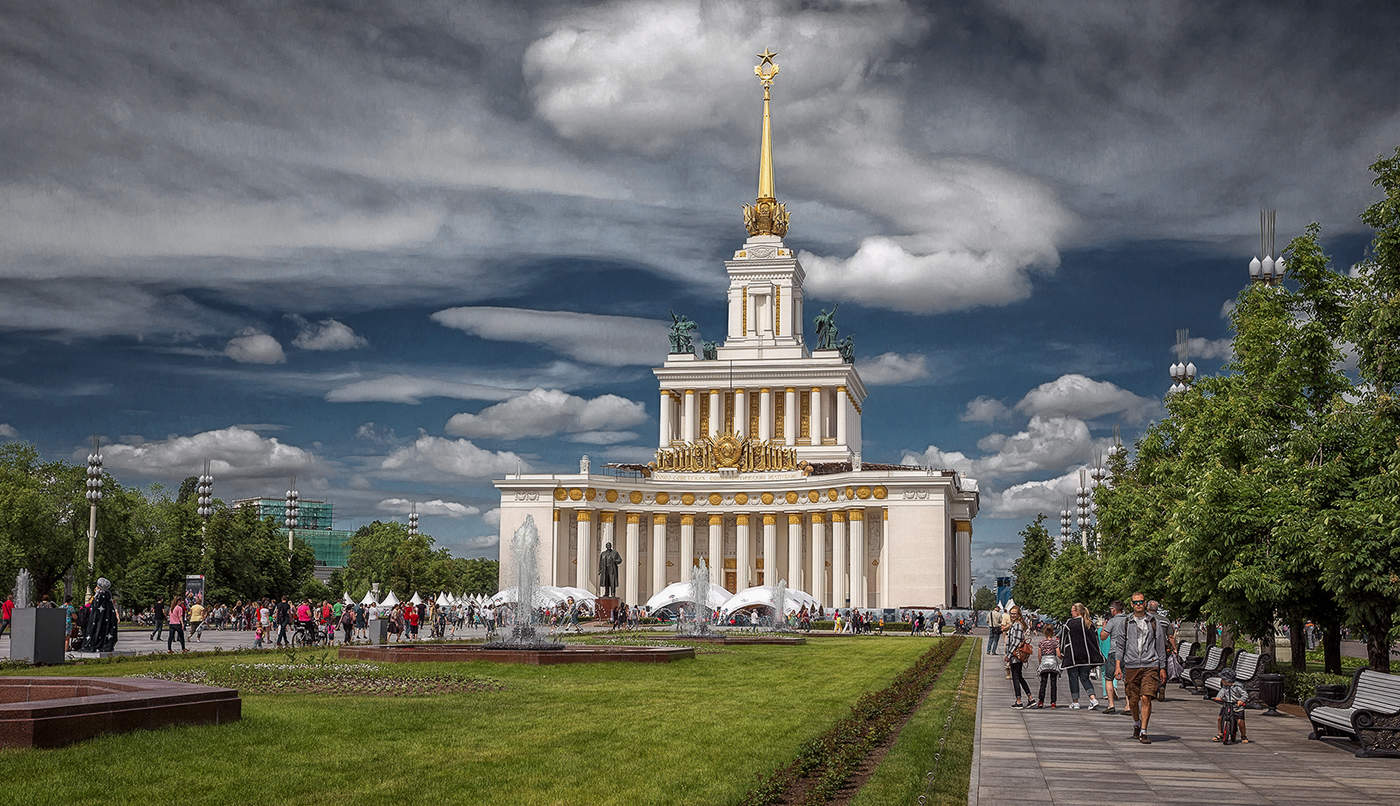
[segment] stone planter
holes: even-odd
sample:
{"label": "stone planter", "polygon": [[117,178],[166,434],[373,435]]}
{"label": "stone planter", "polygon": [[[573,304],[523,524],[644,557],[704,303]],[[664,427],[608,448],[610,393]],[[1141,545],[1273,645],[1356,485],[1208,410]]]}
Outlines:
{"label": "stone planter", "polygon": [[15,608],[12,615],[12,636],[10,654],[10,659],[37,664],[60,664],[65,662],[64,644],[66,617],[63,610],[56,608]]}

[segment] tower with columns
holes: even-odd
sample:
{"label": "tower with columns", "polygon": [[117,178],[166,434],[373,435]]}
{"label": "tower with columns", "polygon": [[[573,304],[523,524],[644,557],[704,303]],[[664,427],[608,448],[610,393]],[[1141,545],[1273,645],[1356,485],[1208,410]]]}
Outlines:
{"label": "tower with columns", "polygon": [[[726,336],[713,359],[673,353],[654,372],[659,384],[657,461],[646,464],[612,464],[595,473],[584,460],[577,474],[514,474],[493,482],[502,494],[500,528],[502,548],[527,515],[555,527],[539,554],[541,583],[596,589],[596,557],[606,541],[623,553],[620,588],[628,604],[645,602],[668,585],[689,578],[689,568],[704,558],[715,583],[734,593],[753,585],[785,584],[809,593],[828,608],[967,607],[971,601],[971,524],[979,506],[976,482],[949,470],[861,461],[861,419],[867,393],[855,364],[836,350],[811,350],[804,338],[804,272],[794,250],[785,244],[790,214],[775,192],[770,110],[771,86],[780,68],[766,49],[754,71],[764,88],[757,197],[743,209],[748,237],[724,264],[728,279]],[[501,551],[501,580],[512,578],[509,552]],[[613,539],[617,523],[625,523],[625,541]]]}

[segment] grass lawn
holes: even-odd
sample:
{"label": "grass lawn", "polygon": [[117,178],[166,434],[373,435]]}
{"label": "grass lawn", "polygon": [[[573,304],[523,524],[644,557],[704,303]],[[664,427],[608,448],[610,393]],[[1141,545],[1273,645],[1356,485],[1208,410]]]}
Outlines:
{"label": "grass lawn", "polygon": [[[421,674],[457,673],[502,681],[503,691],[406,697],[293,695],[244,695],[242,721],[233,725],[185,727],[105,737],[57,750],[0,752],[0,803],[69,805],[95,802],[315,804],[333,802],[529,804],[624,803],[727,803],[737,801],[758,777],[793,756],[802,742],[826,729],[864,692],[882,687],[930,646],[924,639],[852,637],[814,640],[803,646],[700,647],[696,659],[666,664],[603,664],[536,667],[483,663],[394,665],[395,669]],[[256,660],[285,661],[280,652],[232,657],[206,656],[49,668],[41,674],[126,675]]]}
{"label": "grass lawn", "polygon": [[[877,806],[881,804],[916,803],[920,794],[928,794],[928,804],[965,804],[967,800],[979,681],[981,641],[966,641],[946,667],[920,708],[905,726],[894,746],[852,801],[853,806]],[[941,758],[934,762],[955,695],[961,682],[962,692],[949,727]],[[931,769],[936,773],[932,785],[926,786],[925,776]]]}

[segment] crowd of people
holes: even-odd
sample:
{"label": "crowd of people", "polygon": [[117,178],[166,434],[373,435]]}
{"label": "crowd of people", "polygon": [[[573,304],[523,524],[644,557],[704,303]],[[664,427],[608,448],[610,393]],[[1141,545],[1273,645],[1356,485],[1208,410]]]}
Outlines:
{"label": "crowd of people", "polygon": [[[1058,681],[1062,672],[1067,676],[1071,710],[1082,710],[1081,696],[1088,698],[1087,711],[1097,711],[1101,695],[1106,702],[1105,714],[1118,714],[1117,702],[1121,700],[1134,723],[1133,738],[1144,744],[1152,744],[1148,731],[1153,701],[1165,698],[1165,685],[1173,669],[1176,625],[1160,612],[1158,603],[1137,592],[1130,597],[1126,612],[1122,601],[1113,602],[1108,613],[1096,617],[1082,603],[1073,604],[1067,621],[1057,624],[1038,614],[1027,617],[1018,605],[993,611],[989,626],[988,654],[1002,654],[1008,679],[1013,683],[1014,708],[1058,708]],[[1023,672],[1032,661],[1040,681],[1035,698]]]}

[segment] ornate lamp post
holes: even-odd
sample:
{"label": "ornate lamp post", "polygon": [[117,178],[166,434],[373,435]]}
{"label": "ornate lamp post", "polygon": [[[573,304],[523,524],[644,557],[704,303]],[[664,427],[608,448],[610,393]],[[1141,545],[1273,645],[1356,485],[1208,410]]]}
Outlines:
{"label": "ornate lamp post", "polygon": [[1089,545],[1089,539],[1092,526],[1092,515],[1093,511],[1092,496],[1092,490],[1088,485],[1086,468],[1079,468],[1079,485],[1076,491],[1077,517],[1077,524],[1079,528],[1081,544],[1087,551]]}
{"label": "ornate lamp post", "polygon": [[1260,251],[1266,255],[1262,260],[1256,256],[1249,262],[1249,274],[1251,282],[1259,282],[1269,285],[1275,285],[1283,279],[1285,272],[1284,259],[1271,257],[1275,250],[1276,220],[1276,210],[1260,210]]}
{"label": "ornate lamp post", "polygon": [[410,536],[417,536],[418,532],[419,516],[416,510],[416,501],[411,504],[411,510],[408,517],[408,532]]}
{"label": "ornate lamp post", "polygon": [[87,574],[86,592],[91,596],[95,567],[95,552],[97,504],[102,497],[103,476],[102,478],[103,458],[100,452],[100,445],[98,436],[93,436],[92,441],[93,449],[88,458],[86,476],[86,491],[85,496],[89,503],[90,510],[89,515]]}
{"label": "ornate lamp post", "polygon": [[1072,532],[1073,511],[1069,508],[1068,500],[1066,500],[1066,508],[1060,511],[1060,535],[1061,545],[1070,539]]}
{"label": "ornate lamp post", "polygon": [[[214,479],[211,472],[211,462],[206,459],[204,463],[203,471],[198,478],[197,489],[197,513],[201,519],[201,560],[205,556],[207,545],[207,523],[214,510],[212,506],[212,495]],[[208,587],[208,581],[206,577],[205,584],[206,592]]]}
{"label": "ornate lamp post", "polygon": [[1193,362],[1189,362],[1189,329],[1178,329],[1176,333],[1177,341],[1176,345],[1177,361],[1172,364],[1170,370],[1170,376],[1174,382],[1168,391],[1168,395],[1186,391],[1195,380],[1197,373],[1197,369]]}
{"label": "ornate lamp post", "polygon": [[294,532],[298,525],[299,493],[296,489],[295,476],[291,476],[290,487],[286,492],[285,503],[285,513],[284,524],[288,531],[288,546],[289,556],[293,549]]}

